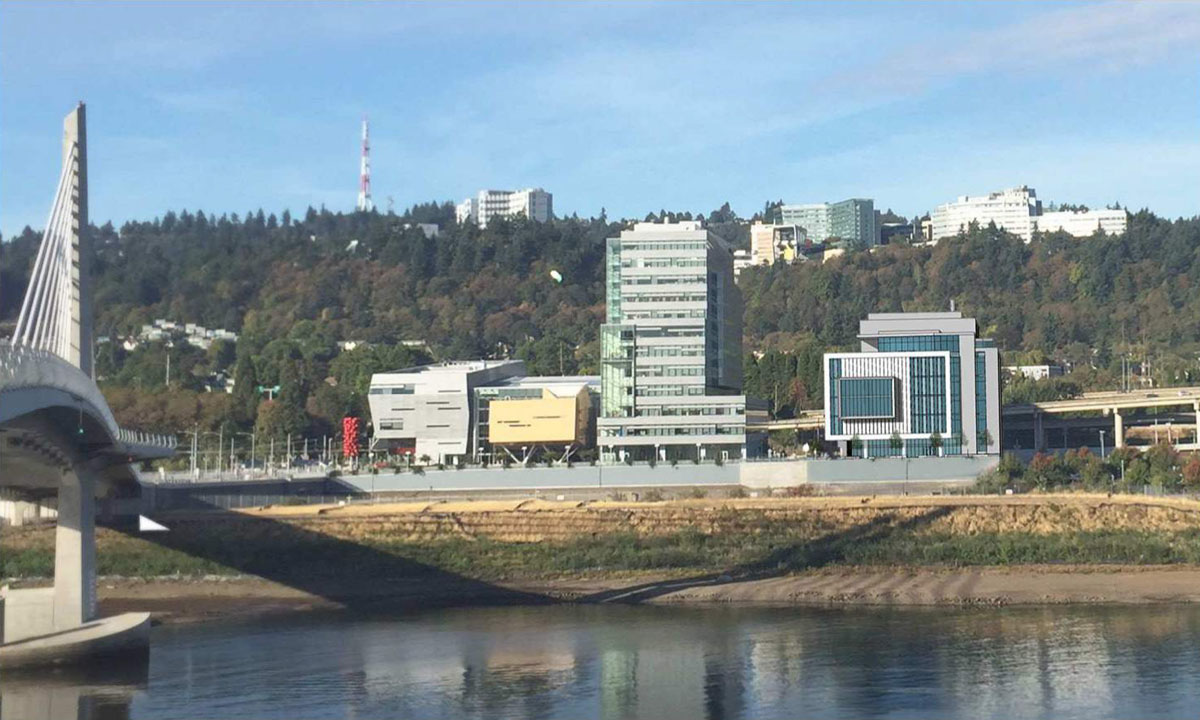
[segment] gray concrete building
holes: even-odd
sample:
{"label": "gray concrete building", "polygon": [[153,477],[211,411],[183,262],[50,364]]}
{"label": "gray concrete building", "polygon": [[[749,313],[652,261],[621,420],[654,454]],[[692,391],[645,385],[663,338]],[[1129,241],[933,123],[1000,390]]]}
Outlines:
{"label": "gray concrete building", "polygon": [[525,364],[519,360],[479,360],[440,363],[372,375],[368,399],[373,423],[372,451],[383,450],[393,454],[410,454],[416,461],[427,455],[431,462],[453,462],[468,457],[473,447],[472,429],[474,388],[525,374]]}
{"label": "gray concrete building", "polygon": [[860,323],[859,334],[861,345],[859,353],[827,353],[825,357],[825,439],[839,442],[842,453],[865,457],[944,455],[998,455],[1000,451],[1000,399],[998,353],[991,340],[977,338],[977,322],[956,312],[873,313]]}
{"label": "gray concrete building", "polygon": [[597,440],[605,460],[737,459],[746,456],[746,399],[741,390],[742,297],[734,282],[733,253],[722,239],[706,230],[700,222],[641,223],[608,240],[606,256],[606,322],[601,328],[601,366],[602,398]]}

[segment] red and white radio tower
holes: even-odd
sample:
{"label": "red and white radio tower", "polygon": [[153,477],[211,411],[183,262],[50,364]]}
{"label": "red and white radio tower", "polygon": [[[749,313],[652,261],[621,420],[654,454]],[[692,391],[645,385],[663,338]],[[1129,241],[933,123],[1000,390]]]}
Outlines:
{"label": "red and white radio tower", "polygon": [[370,212],[375,208],[371,197],[370,178],[368,118],[364,115],[362,126],[362,148],[360,172],[360,186],[356,206],[358,211]]}

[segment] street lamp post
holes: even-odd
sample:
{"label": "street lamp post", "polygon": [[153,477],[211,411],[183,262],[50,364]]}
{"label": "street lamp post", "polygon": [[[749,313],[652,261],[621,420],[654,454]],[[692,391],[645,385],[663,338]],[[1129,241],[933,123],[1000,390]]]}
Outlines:
{"label": "street lamp post", "polygon": [[1104,444],[1105,430],[1099,430],[1101,457],[1102,461],[1105,456],[1105,442]]}

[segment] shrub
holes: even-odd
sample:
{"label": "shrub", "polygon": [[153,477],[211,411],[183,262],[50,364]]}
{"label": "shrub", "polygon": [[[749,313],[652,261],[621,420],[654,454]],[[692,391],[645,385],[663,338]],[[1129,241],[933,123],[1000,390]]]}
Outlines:
{"label": "shrub", "polygon": [[701,488],[697,487],[693,487],[690,491],[689,496],[694,499],[703,499],[708,497],[707,491]]}
{"label": "shrub", "polygon": [[643,495],[642,499],[647,502],[660,502],[664,499],[660,490],[656,489],[651,489]]}
{"label": "shrub", "polygon": [[732,499],[741,499],[746,498],[748,494],[744,488],[740,486],[738,486],[731,489],[727,492],[727,498]]}
{"label": "shrub", "polygon": [[1185,487],[1193,491],[1200,490],[1200,454],[1195,454],[1182,469],[1182,481]]}

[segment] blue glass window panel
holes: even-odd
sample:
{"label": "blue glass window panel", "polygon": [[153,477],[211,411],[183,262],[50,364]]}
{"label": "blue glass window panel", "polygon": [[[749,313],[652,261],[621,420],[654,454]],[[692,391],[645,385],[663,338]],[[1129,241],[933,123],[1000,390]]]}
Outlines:
{"label": "blue glass window panel", "polygon": [[839,406],[841,419],[893,419],[896,415],[895,389],[896,383],[895,379],[886,377],[858,378],[847,377],[839,379]]}

